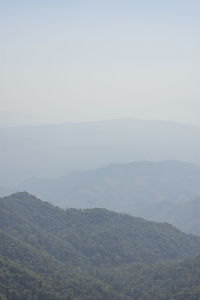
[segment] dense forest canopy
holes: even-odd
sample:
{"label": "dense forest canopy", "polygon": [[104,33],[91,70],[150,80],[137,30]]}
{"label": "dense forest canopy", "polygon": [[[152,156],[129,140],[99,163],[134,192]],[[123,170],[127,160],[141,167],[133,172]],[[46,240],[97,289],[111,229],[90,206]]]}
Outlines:
{"label": "dense forest canopy", "polygon": [[[0,258],[1,272],[0,299],[57,299],[76,300],[117,299],[122,300],[139,299],[143,300],[151,299],[196,299],[200,295],[199,284],[199,270],[200,238],[183,233],[171,225],[164,223],[159,223],[147,221],[127,215],[112,212],[105,209],[76,209],[62,210],[25,192],[15,194],[0,199]],[[198,256],[190,259],[186,258],[190,256]]]}

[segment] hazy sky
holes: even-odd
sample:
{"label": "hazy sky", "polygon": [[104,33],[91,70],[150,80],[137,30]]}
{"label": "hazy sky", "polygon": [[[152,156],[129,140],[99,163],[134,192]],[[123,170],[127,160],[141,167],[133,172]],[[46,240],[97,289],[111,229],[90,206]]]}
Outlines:
{"label": "hazy sky", "polygon": [[1,0],[0,6],[0,117],[9,120],[16,118],[27,119],[31,122],[42,120],[46,122],[81,121],[121,118],[138,118],[172,120],[195,123],[199,125],[200,97],[200,0],[172,0],[164,1],[142,0],[138,1],[130,0],[64,1],[58,0],[10,1]]}

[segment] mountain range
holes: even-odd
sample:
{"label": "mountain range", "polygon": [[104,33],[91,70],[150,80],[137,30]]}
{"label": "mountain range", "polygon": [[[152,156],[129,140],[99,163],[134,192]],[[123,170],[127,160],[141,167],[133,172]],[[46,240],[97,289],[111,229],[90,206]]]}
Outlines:
{"label": "mountain range", "polygon": [[200,146],[200,128],[173,122],[158,121],[131,120],[117,120],[93,122],[56,124],[48,125],[16,127],[0,127],[0,163],[1,167],[0,174],[0,179],[1,185],[11,187],[33,177],[54,178],[61,176],[70,172],[102,167],[114,163],[124,163],[134,161],[180,160],[190,162],[196,164],[200,164],[199,154]]}
{"label": "mountain range", "polygon": [[152,162],[144,161],[121,164],[115,164],[105,167],[92,170],[71,173],[53,180],[43,180],[35,179],[29,180],[18,186],[18,190],[25,190],[37,196],[63,208],[92,208],[99,207],[130,214],[152,220],[169,222],[183,230],[190,233],[200,234],[199,218],[200,210],[200,167],[189,163],[177,161],[168,161]]}

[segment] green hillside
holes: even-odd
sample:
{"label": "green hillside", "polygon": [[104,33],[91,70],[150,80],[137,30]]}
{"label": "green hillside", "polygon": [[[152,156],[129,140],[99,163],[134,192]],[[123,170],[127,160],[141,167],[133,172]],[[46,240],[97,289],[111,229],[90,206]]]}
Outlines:
{"label": "green hillside", "polygon": [[158,223],[148,221],[123,214],[119,214],[103,209],[96,209],[80,210],[72,209],[64,211],[49,204],[41,201],[26,193],[19,193],[0,199],[0,220],[1,228],[8,233],[13,235],[21,241],[28,243],[34,247],[46,251],[58,259],[69,262],[74,264],[78,264],[86,262],[95,265],[105,263],[117,264],[121,263],[144,262],[154,262],[158,260],[178,259],[187,256],[199,254],[200,244],[200,238],[190,235],[185,234],[168,224]]}
{"label": "green hillside", "polygon": [[174,263],[150,264],[140,264],[128,265],[112,268],[103,269],[96,274],[103,282],[109,282],[113,289],[122,293],[125,297],[127,296],[134,300],[196,300],[200,299],[200,256],[192,258],[186,259],[183,261]]}
{"label": "green hillside", "polygon": [[[183,233],[171,225],[146,221],[142,219],[116,213],[103,209],[91,209],[83,210],[71,209],[65,211],[24,192],[0,199],[0,260],[1,270],[0,300],[37,299],[94,300],[169,299],[165,295],[185,295],[184,285],[188,288],[187,293],[194,295],[198,294],[198,287],[199,263],[193,263],[193,268],[188,268],[193,262],[177,262],[177,260],[200,254],[200,238]],[[169,282],[170,274],[180,267],[186,271],[181,272],[182,279],[178,276]],[[187,287],[188,277],[193,283],[192,288]],[[153,298],[144,298],[150,294]],[[156,298],[158,295],[162,296],[166,298]],[[187,299],[176,297],[172,299]],[[151,284],[155,289],[150,289]],[[176,288],[170,286],[176,284]],[[198,258],[194,259],[198,262]]]}
{"label": "green hillside", "polygon": [[44,279],[37,274],[15,263],[8,259],[0,256],[0,299],[7,299],[26,300],[33,299],[56,300],[61,299],[59,294],[54,291],[51,284],[47,283]]}

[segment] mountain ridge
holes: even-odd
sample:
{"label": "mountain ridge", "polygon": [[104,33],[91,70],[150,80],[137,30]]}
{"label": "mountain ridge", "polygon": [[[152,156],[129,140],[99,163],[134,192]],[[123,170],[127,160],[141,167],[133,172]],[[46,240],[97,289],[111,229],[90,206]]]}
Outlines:
{"label": "mountain ridge", "polygon": [[89,170],[77,172],[73,172],[61,177],[55,179],[45,180],[34,179],[26,182],[17,188],[20,190],[26,190],[34,194],[43,199],[47,200],[55,205],[66,208],[87,208],[100,207],[105,208],[119,212],[126,213],[152,220],[170,222],[184,231],[193,233],[200,234],[197,217],[193,220],[193,215],[196,216],[199,209],[198,200],[200,197],[200,167],[190,163],[179,161],[168,160],[155,162],[149,161],[144,161],[121,164],[113,164],[105,167]]}
{"label": "mountain ridge", "polygon": [[[51,299],[62,300],[157,300],[166,299],[185,300],[187,296],[196,297],[200,296],[199,283],[199,267],[200,263],[199,256],[190,259],[186,257],[200,254],[200,237],[183,233],[171,225],[152,222],[126,215],[109,211],[105,209],[73,209],[63,210],[39,199],[25,192],[21,192],[0,199],[0,278],[1,282],[0,289],[0,299],[9,300],[45,300]],[[175,274],[173,280],[169,279],[171,274]],[[189,277],[191,286],[187,286]]]}
{"label": "mountain ridge", "polygon": [[169,160],[167,159],[188,161],[196,164],[200,164],[199,156],[200,140],[200,129],[195,127],[168,122],[161,121],[125,120],[114,120],[102,122],[41,126],[37,126],[18,128],[0,128],[0,140],[2,147],[0,150],[0,162],[1,166],[0,179],[2,185],[9,186],[16,184],[27,179],[27,177],[44,177],[51,176],[57,177],[69,172],[99,167],[113,163],[123,163],[131,161],[152,160]]}

